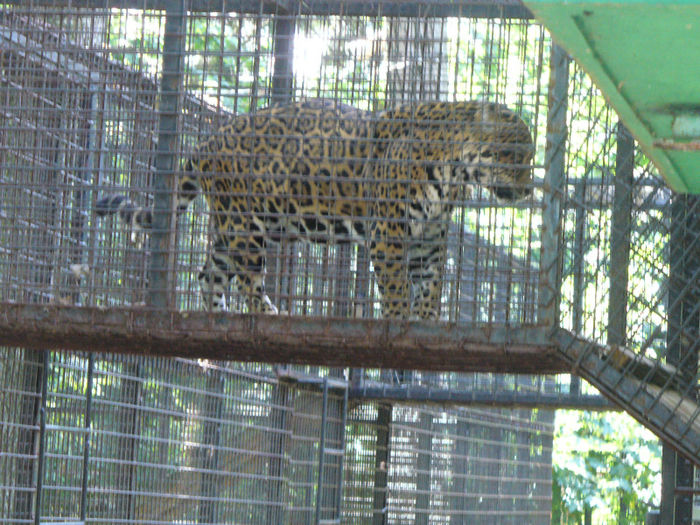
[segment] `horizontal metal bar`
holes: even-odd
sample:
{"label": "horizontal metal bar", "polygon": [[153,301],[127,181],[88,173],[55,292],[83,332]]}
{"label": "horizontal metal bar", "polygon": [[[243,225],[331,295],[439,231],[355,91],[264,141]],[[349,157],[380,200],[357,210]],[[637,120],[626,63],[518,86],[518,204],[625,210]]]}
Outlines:
{"label": "horizontal metal bar", "polygon": [[658,148],[671,150],[682,151],[700,151],[700,141],[690,141],[686,142],[674,141],[665,139],[661,140],[654,141],[653,146]]}
{"label": "horizontal metal bar", "polygon": [[516,392],[500,391],[494,392],[474,390],[449,390],[420,386],[371,386],[351,388],[349,392],[349,398],[360,401],[381,400],[391,402],[404,402],[438,404],[444,406],[460,405],[518,408],[560,408],[594,410],[616,411],[620,409],[601,395],[577,395],[549,393]]}
{"label": "horizontal metal bar", "polygon": [[279,380],[293,382],[303,385],[307,385],[323,389],[325,381],[329,389],[340,390],[345,390],[348,386],[348,382],[342,379],[327,377],[323,377],[310,374],[306,374],[286,367],[278,369],[276,375]]}
{"label": "horizontal metal bar", "polygon": [[[287,14],[292,8],[291,14],[326,16],[334,15],[355,16],[421,17],[425,18],[438,17],[509,18],[520,19],[533,19],[533,14],[518,0],[464,0],[460,1],[448,0],[419,0],[414,2],[391,0],[307,0],[301,2],[277,2],[266,0],[190,0],[189,12],[234,12],[250,14]],[[165,10],[168,0],[32,0],[31,6],[105,9],[109,8],[155,10]],[[25,5],[27,0],[6,0],[6,4]]]}
{"label": "horizontal metal bar", "polygon": [[678,495],[691,495],[700,494],[700,487],[695,487],[679,486],[675,488],[675,493]]}
{"label": "horizontal metal bar", "polygon": [[546,330],[539,326],[459,325],[455,323],[281,316],[199,312],[175,312],[137,308],[105,308],[55,305],[24,305],[5,303],[0,305],[0,344],[30,348],[124,353],[174,357],[203,358],[252,362],[288,363],[346,367],[395,368],[443,371],[468,371],[542,374],[568,372],[568,366],[557,349],[548,339]]}

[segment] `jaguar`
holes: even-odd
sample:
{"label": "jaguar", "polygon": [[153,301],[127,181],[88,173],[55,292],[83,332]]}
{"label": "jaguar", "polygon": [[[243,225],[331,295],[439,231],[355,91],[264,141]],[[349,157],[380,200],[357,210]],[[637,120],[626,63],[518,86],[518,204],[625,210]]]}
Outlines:
{"label": "jaguar", "polygon": [[[453,208],[460,205],[465,186],[483,185],[498,199],[514,201],[531,194],[533,142],[529,127],[515,112],[500,104],[483,101],[451,102],[436,101],[406,104],[374,113],[324,99],[310,99],[270,107],[234,117],[197,145],[179,175],[177,210],[182,213],[200,192],[204,194],[214,223],[212,248],[198,278],[205,308],[217,310],[225,309],[225,293],[233,280],[251,312],[278,313],[265,291],[265,260],[267,247],[285,237],[316,243],[364,243],[368,247],[385,319],[439,319],[448,227]],[[97,216],[116,214],[134,230],[148,230],[152,223],[152,210],[135,205],[126,195],[111,195],[96,202]]]}

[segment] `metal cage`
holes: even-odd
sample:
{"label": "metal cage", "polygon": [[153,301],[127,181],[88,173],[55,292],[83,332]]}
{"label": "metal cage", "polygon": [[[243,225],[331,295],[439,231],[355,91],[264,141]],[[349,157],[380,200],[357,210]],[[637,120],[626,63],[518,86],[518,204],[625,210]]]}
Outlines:
{"label": "metal cage", "polygon": [[[175,520],[248,523],[347,522],[475,523],[478,515],[546,523],[552,419],[548,409],[521,412],[434,410],[416,402],[493,403],[512,407],[609,406],[575,378],[540,375],[575,371],[696,463],[700,453],[697,403],[699,199],[671,192],[596,88],[519,3],[421,0],[415,2],[172,0],[6,1],[0,14],[0,343],[9,345],[0,362],[2,471],[0,508],[12,524],[48,517],[148,523]],[[347,159],[368,188],[382,187],[381,171],[410,174],[396,184],[407,189],[416,173],[451,174],[468,169],[471,178],[447,183],[448,212],[410,227],[423,232],[411,244],[442,253],[438,320],[411,320],[420,307],[424,268],[404,252],[395,260],[410,288],[407,315],[381,317],[389,286],[379,281],[372,236],[355,239],[289,207],[255,213],[253,203],[274,197],[249,187],[238,214],[229,214],[230,240],[258,236],[261,222],[285,225],[265,232],[265,263],[254,268],[279,316],[261,315],[223,274],[224,313],[204,309],[218,274],[206,272],[221,238],[221,210],[209,208],[219,190],[207,188],[179,212],[177,185],[203,142],[224,143],[233,135],[252,163],[273,156],[256,145],[271,138],[318,144],[329,155],[303,159],[310,172],[325,162],[331,168],[310,190],[341,179],[338,150],[404,145],[416,158],[351,154]],[[419,104],[470,100],[502,104],[530,130],[534,159],[525,166],[510,158],[420,158],[445,144],[420,136]],[[347,141],[282,129],[270,133],[268,108],[319,99],[335,110],[345,104],[365,131]],[[296,154],[281,153],[284,163],[257,178],[304,186],[303,173],[288,169]],[[519,201],[508,186],[482,175],[497,166],[515,174],[529,169]],[[405,215],[392,219],[408,232],[412,208],[443,201],[435,198],[414,201],[402,194],[390,197]],[[224,134],[222,126],[251,114],[269,128]],[[373,209],[377,196],[372,188],[351,198],[359,210]],[[385,120],[407,133],[401,140],[375,138]],[[351,218],[369,232],[379,217],[355,211]],[[504,150],[497,133],[467,146]],[[329,110],[325,122],[336,133],[350,121]],[[104,357],[27,349],[141,354]],[[104,218],[99,203],[107,197],[120,210]],[[311,365],[303,369],[274,369],[260,362]],[[461,122],[428,122],[450,134]],[[315,367],[354,367],[347,377]],[[313,199],[331,205],[338,194],[320,192]],[[408,119],[390,119],[397,107],[407,108]],[[179,494],[195,496],[196,505],[183,507]],[[427,180],[414,186],[427,194],[436,189]],[[55,485],[48,473],[70,469]],[[202,293],[199,277],[202,267],[210,288]],[[508,498],[469,500],[496,492]],[[259,254],[227,251],[228,258]],[[237,159],[222,153],[221,167]]]}

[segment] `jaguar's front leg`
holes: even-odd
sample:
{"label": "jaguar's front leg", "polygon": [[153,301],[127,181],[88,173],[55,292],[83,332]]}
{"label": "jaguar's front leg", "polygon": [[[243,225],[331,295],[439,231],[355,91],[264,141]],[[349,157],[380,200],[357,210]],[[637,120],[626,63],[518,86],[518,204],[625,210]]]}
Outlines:
{"label": "jaguar's front leg", "polygon": [[435,320],[440,319],[440,314],[446,255],[446,242],[447,226],[439,224],[431,224],[426,226],[422,242],[414,243],[409,250],[408,263],[410,271],[410,276],[414,292],[412,306],[412,315],[422,319]]}
{"label": "jaguar's front leg", "polygon": [[204,308],[209,311],[221,311],[225,309],[225,302],[224,297],[230,281],[225,265],[220,265],[215,256],[209,258],[198,275],[199,286]]}
{"label": "jaguar's front leg", "polygon": [[408,319],[410,315],[410,297],[411,289],[406,261],[406,254],[401,225],[382,222],[375,225],[372,229],[372,239],[370,247],[370,256],[374,269],[375,276],[379,291],[381,295],[382,317],[389,319]]}

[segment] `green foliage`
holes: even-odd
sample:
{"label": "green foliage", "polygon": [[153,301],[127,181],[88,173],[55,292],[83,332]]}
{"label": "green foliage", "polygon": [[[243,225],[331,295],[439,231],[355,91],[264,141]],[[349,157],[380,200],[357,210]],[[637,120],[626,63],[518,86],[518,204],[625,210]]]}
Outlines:
{"label": "green foliage", "polygon": [[[567,411],[558,411],[556,425],[553,462],[553,524],[582,524],[585,510],[592,509],[593,523],[643,523],[648,510],[659,505],[661,448],[659,441],[624,413],[598,413]],[[620,520],[620,503],[627,508],[627,515]]]}

